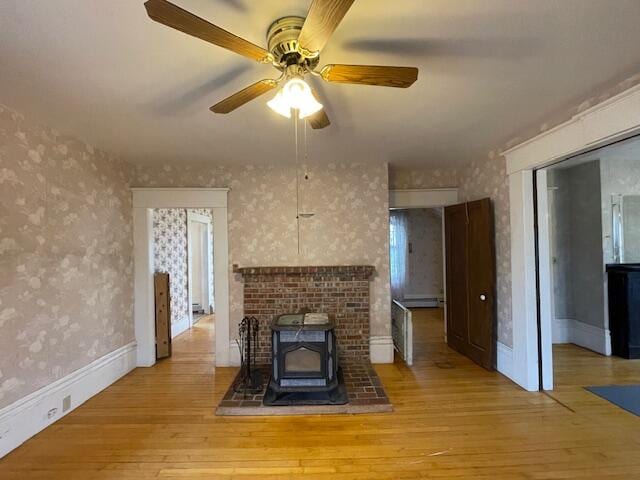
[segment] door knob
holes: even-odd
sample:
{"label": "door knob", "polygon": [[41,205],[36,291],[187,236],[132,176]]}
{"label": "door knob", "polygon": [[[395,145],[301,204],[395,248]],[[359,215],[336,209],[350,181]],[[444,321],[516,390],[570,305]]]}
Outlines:
{"label": "door knob", "polygon": [[480,296],[480,300],[482,301],[486,301],[486,295],[482,294]]}

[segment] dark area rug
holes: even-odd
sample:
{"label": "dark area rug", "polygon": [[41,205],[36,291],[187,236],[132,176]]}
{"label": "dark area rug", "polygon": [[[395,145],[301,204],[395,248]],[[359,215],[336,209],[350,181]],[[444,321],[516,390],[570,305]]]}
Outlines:
{"label": "dark area rug", "polygon": [[640,385],[614,385],[610,386],[595,386],[585,387],[585,389],[625,410],[638,416],[640,416]]}
{"label": "dark area rug", "polygon": [[335,414],[357,414],[391,412],[393,408],[385,392],[381,382],[372,365],[365,362],[342,362],[341,369],[348,398],[348,403],[341,405],[304,405],[264,406],[263,400],[270,374],[270,365],[260,365],[264,385],[260,392],[253,394],[245,395],[235,392],[233,387],[234,381],[216,409],[216,415],[227,416],[296,415]]}

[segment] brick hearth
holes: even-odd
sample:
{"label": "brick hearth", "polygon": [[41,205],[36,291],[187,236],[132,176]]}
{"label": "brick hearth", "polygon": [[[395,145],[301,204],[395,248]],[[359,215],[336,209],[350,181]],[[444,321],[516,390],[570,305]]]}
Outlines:
{"label": "brick hearth", "polygon": [[256,358],[259,364],[270,363],[271,349],[270,324],[276,316],[287,313],[294,313],[304,308],[311,311],[328,313],[336,325],[336,334],[340,355],[343,360],[369,361],[369,312],[370,306],[369,279],[375,270],[373,266],[300,266],[298,267],[266,267],[234,268],[234,272],[242,274],[244,281],[244,314],[250,316],[255,316],[260,321],[260,330]]}

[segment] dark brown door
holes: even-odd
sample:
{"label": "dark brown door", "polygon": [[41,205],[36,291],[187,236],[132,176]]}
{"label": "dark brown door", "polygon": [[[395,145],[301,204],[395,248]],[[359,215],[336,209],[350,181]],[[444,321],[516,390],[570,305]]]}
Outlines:
{"label": "dark brown door", "polygon": [[465,348],[468,342],[468,312],[467,291],[468,287],[467,276],[467,217],[466,204],[445,207],[446,275],[447,322],[447,342],[454,349],[461,351]]}
{"label": "dark brown door", "polygon": [[445,218],[447,313],[447,341],[451,347],[488,369],[493,369],[495,362],[495,342],[494,335],[495,313],[495,261],[493,219],[489,198],[445,208]]}

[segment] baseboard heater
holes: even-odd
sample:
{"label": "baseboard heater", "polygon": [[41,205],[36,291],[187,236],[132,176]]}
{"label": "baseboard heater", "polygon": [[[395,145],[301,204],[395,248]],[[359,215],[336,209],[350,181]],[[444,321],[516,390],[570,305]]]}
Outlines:
{"label": "baseboard heater", "polygon": [[413,295],[411,296],[406,296],[403,298],[402,305],[408,308],[434,308],[439,307],[443,300],[439,297],[433,296],[425,296]]}

